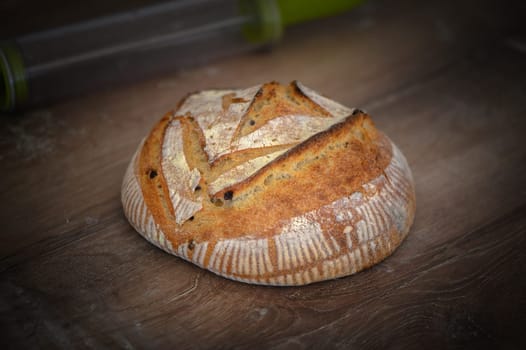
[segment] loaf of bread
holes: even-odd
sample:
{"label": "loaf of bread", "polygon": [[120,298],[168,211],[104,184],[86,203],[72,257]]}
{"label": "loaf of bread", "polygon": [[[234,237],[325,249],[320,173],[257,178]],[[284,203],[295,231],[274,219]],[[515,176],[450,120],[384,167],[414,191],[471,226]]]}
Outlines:
{"label": "loaf of bread", "polygon": [[241,90],[210,90],[190,94],[158,122],[140,145],[126,172],[122,187],[122,200],[125,214],[133,227],[151,243],[168,252],[226,278],[249,283],[269,285],[302,285],[352,274],[379,262],[392,253],[406,236],[413,221],[415,209],[415,194],[411,172],[403,155],[387,136],[377,130],[369,116],[360,110],[348,108],[322,96],[298,82],[287,85],[272,82]]}

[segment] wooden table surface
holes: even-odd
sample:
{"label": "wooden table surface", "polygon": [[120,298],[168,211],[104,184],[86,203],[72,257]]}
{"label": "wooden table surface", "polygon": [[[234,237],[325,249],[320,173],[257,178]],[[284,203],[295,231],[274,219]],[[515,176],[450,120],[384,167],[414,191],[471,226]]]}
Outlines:
{"label": "wooden table surface", "polygon": [[[0,223],[0,348],[40,348],[217,349],[390,348],[526,348],[526,48],[525,5],[517,1],[370,1],[363,7],[345,15],[291,28],[274,51],[246,54],[141,83],[70,100],[0,119]],[[407,239],[393,255],[374,267],[350,277],[294,288],[252,286],[223,279],[159,250],[138,235],[126,221],[120,204],[120,185],[126,166],[140,140],[166,111],[171,110],[185,93],[210,87],[244,87],[272,80],[286,82],[295,79],[345,104],[368,110],[379,128],[386,132],[405,153],[414,174],[417,196],[416,221]]]}

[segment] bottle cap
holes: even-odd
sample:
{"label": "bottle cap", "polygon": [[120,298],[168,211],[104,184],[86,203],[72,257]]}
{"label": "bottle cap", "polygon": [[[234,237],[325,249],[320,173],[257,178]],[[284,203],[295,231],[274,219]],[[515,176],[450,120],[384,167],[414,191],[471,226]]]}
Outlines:
{"label": "bottle cap", "polygon": [[28,99],[28,88],[23,60],[19,49],[14,44],[7,42],[0,42],[0,111],[7,112],[11,111],[25,104]]}
{"label": "bottle cap", "polygon": [[281,37],[286,26],[333,15],[346,11],[365,1],[363,0],[327,0],[323,1],[319,0],[240,0],[240,12],[245,15],[252,17],[251,21],[243,27],[243,32],[246,39],[250,42],[261,44],[272,44],[278,41]]}
{"label": "bottle cap", "polygon": [[314,19],[326,17],[347,11],[363,2],[365,0],[327,0],[323,1],[317,0],[277,0],[283,26],[304,22]]}

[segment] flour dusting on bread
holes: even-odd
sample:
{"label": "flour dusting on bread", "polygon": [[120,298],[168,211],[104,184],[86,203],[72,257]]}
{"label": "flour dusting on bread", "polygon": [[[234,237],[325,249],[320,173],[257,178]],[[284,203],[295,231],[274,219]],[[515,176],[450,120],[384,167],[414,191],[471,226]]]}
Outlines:
{"label": "flour dusting on bread", "polygon": [[244,89],[211,90],[188,95],[175,111],[169,113],[158,122],[139,149],[125,176],[125,184],[135,183],[141,192],[141,205],[136,205],[137,191],[123,190],[122,199],[126,215],[136,230],[160,248],[222,276],[247,283],[278,285],[301,285],[352,274],[376,263],[390,255],[406,236],[413,221],[415,208],[414,186],[410,170],[403,155],[387,136],[377,130],[368,114],[357,109],[346,107],[297,82],[286,85],[273,82]]}

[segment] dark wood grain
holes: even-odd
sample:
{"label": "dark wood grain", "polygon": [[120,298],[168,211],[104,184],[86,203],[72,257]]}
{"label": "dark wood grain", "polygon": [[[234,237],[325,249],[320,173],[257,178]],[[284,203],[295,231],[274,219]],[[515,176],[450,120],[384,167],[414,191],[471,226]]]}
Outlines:
{"label": "dark wood grain", "polygon": [[[368,5],[350,14],[292,28],[281,45],[271,52],[249,54],[132,86],[79,98],[0,120],[0,163],[3,171],[0,190],[2,232],[0,250],[0,345],[4,348],[273,348],[277,349],[328,348],[416,349],[425,348],[526,348],[526,201],[526,29],[520,18],[526,8],[519,2],[476,1],[446,2],[370,1]],[[379,128],[386,132],[406,154],[416,182],[417,206],[415,225],[404,244],[387,260],[354,276],[298,288],[258,287],[225,280],[156,249],[132,230],[121,212],[120,183],[131,154],[150,127],[188,91],[220,86],[246,86],[274,79],[284,82],[296,79],[346,104],[369,110]]]}

